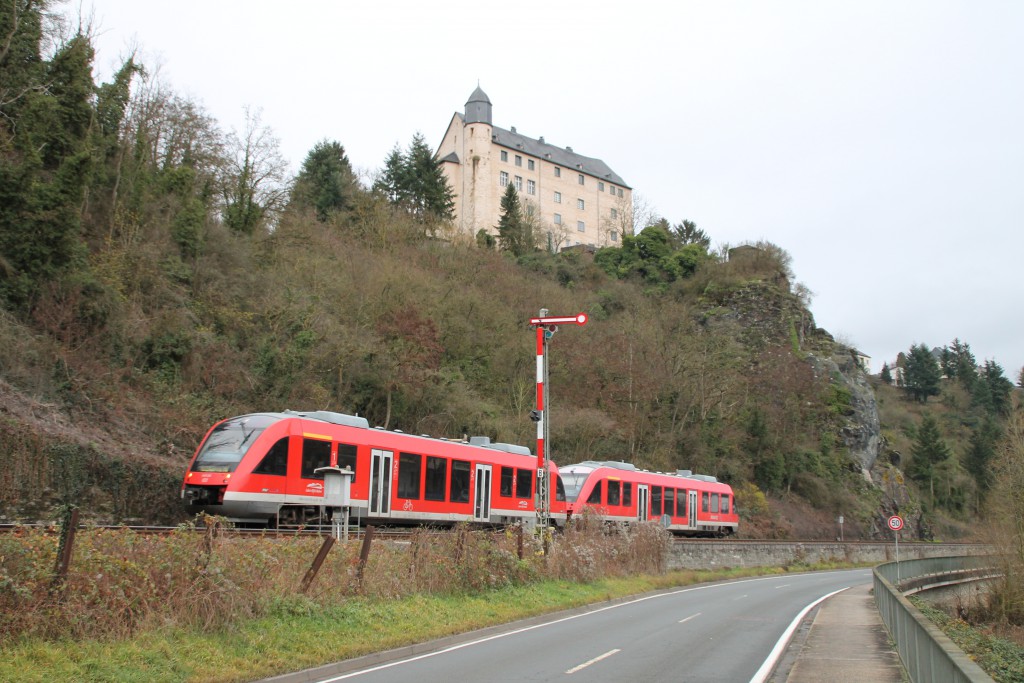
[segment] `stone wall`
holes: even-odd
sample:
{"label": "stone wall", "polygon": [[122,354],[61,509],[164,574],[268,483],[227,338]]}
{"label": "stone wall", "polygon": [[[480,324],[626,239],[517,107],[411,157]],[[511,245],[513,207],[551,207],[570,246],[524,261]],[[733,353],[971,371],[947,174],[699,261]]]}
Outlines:
{"label": "stone wall", "polygon": [[[744,542],[712,540],[681,540],[672,544],[668,552],[667,565],[670,570],[683,569],[718,569],[732,567],[785,566],[823,562],[879,563],[895,561],[895,543],[835,542]],[[933,557],[981,554],[986,551],[985,545],[963,544],[900,543],[899,560]]]}

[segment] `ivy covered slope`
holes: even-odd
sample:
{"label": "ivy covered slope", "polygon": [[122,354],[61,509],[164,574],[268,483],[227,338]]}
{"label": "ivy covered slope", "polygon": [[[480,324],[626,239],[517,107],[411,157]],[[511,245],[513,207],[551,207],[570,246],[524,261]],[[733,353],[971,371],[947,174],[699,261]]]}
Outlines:
{"label": "ivy covered slope", "polygon": [[503,221],[500,244],[457,235],[450,229],[452,195],[418,135],[405,152],[396,146],[372,187],[356,178],[340,142],[325,140],[310,151],[297,177],[289,178],[272,133],[252,114],[243,133],[224,133],[199,105],[158,85],[130,58],[108,84],[93,83],[89,35],[44,41],[42,3],[16,2],[19,13],[0,15],[0,34],[12,37],[0,58],[0,449],[0,519],[52,520],[57,504],[76,503],[87,520],[169,522],[182,518],[176,495],[185,464],[209,424],[226,416],[261,410],[324,409],[365,415],[376,426],[442,436],[477,434],[531,446],[536,427],[528,419],[535,393],[533,337],[526,322],[543,307],[559,314],[590,313],[587,326],[560,331],[551,345],[552,456],[560,463],[612,458],[663,471],[688,469],[718,476],[736,486],[748,535],[833,536],[835,515],[846,514],[848,536],[868,535],[881,510],[882,495],[864,476],[878,453],[873,396],[849,351],[815,326],[783,250],[769,243],[710,254],[708,236],[691,224],[655,220],[614,249],[554,254],[538,246],[528,209]]}

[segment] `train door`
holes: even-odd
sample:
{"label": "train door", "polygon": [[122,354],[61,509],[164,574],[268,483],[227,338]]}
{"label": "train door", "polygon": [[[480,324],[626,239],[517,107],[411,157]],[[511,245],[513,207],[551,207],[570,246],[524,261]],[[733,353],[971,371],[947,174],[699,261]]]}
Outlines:
{"label": "train door", "polygon": [[474,511],[474,520],[484,522],[489,521],[491,501],[491,479],[492,469],[491,465],[476,464],[475,473],[475,488]]}
{"label": "train door", "polygon": [[371,464],[369,502],[369,516],[384,517],[390,516],[391,479],[393,460],[393,452],[376,449],[372,449],[371,454]]}
{"label": "train door", "polygon": [[691,529],[697,529],[697,509],[698,492],[695,490],[688,490],[688,527]]}
{"label": "train door", "polygon": [[643,522],[648,521],[650,508],[649,505],[649,490],[647,485],[637,485],[637,493],[638,507],[637,520]]}

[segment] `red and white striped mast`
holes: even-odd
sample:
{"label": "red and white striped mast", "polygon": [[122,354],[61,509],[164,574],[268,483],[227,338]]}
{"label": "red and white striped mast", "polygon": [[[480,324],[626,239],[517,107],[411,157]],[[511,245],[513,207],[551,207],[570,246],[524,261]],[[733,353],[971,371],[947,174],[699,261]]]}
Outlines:
{"label": "red and white striped mast", "polygon": [[549,484],[547,472],[545,444],[548,436],[547,404],[545,400],[544,387],[547,381],[547,348],[548,340],[557,330],[560,325],[573,324],[582,326],[586,324],[588,317],[586,313],[580,313],[574,316],[548,316],[548,309],[541,309],[539,317],[531,318],[530,323],[536,330],[537,386],[537,400],[536,409],[531,412],[531,419],[537,422],[537,494],[536,509],[538,526],[542,530],[549,526],[550,512],[550,503]]}

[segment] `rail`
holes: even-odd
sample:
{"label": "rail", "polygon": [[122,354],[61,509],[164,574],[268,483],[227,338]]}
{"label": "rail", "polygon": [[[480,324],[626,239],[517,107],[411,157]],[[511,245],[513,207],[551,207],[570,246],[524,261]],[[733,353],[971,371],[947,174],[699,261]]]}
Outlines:
{"label": "rail", "polygon": [[921,579],[934,580],[937,586],[942,575],[976,578],[987,573],[992,564],[992,557],[977,555],[972,556],[936,557],[881,564],[874,569],[874,596],[881,617],[896,645],[897,651],[911,681],[917,682],[948,681],[954,683],[977,683],[994,681],[990,677],[912,604],[901,592],[902,585],[920,585]]}

